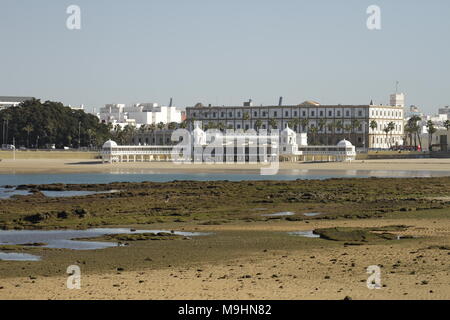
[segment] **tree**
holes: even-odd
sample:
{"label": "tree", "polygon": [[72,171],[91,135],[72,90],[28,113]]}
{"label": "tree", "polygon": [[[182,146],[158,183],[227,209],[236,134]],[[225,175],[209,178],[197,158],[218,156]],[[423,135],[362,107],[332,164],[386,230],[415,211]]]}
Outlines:
{"label": "tree", "polygon": [[176,122],[171,122],[168,124],[168,128],[169,130],[173,130],[177,129],[178,125]]}
{"label": "tree", "polygon": [[446,120],[443,125],[446,129],[448,132],[450,129],[450,120]]}
{"label": "tree", "polygon": [[255,130],[258,131],[259,131],[263,124],[262,120],[261,119],[257,119],[259,120],[256,120],[255,125]]}
{"label": "tree", "polygon": [[421,128],[418,123],[422,121],[422,118],[416,115],[413,115],[408,121],[408,126],[411,128],[415,135],[415,146],[417,149],[417,140],[418,138],[419,144],[422,148],[421,138],[420,136],[421,132]]}
{"label": "tree", "polygon": [[369,126],[372,131],[373,135],[372,146],[376,145],[375,144],[375,135],[374,133],[377,128],[378,128],[378,124],[376,120],[372,120],[369,125]]}
{"label": "tree", "polygon": [[268,123],[272,130],[273,129],[277,129],[277,121],[274,119],[269,119],[269,122]]}
{"label": "tree", "polygon": [[[335,136],[335,127],[336,125],[334,121],[327,124],[328,133],[329,131],[332,135],[332,141],[334,140]],[[328,138],[328,144],[332,144],[333,142],[330,143],[330,141]]]}
{"label": "tree", "polygon": [[[96,116],[88,114],[81,110],[73,110],[58,102],[47,101],[42,103],[40,100],[34,99],[26,101],[15,107],[11,107],[5,110],[0,110],[0,119],[5,120],[4,127],[5,131],[3,143],[9,143],[9,137],[14,137],[17,145],[28,146],[31,132],[36,138],[39,137],[39,144],[43,145],[48,144],[55,144],[57,148],[61,148],[65,146],[73,146],[73,143],[78,141],[80,136],[83,141],[88,141],[89,133],[98,140],[99,145],[111,138],[111,128],[106,124],[100,122]],[[33,131],[24,130],[28,125],[32,125]],[[90,128],[92,132],[88,131]]]}
{"label": "tree", "polygon": [[396,126],[394,122],[389,122],[387,127],[388,127],[390,135],[391,135],[390,142],[391,147],[393,142],[392,136],[392,132],[395,130]]}
{"label": "tree", "polygon": [[358,119],[353,119],[351,123],[352,131],[354,134],[354,143],[356,146],[357,138],[357,132],[356,134],[357,129],[361,126],[361,121],[357,120]]}
{"label": "tree", "polygon": [[303,132],[307,132],[308,130],[309,123],[309,119],[307,118],[303,118],[302,120],[301,118],[300,124],[301,122],[302,130]]}
{"label": "tree", "polygon": [[433,136],[437,131],[436,127],[434,125],[433,121],[429,120],[426,125],[428,131],[429,139],[429,151],[432,151],[433,141]]}
{"label": "tree", "polygon": [[250,119],[250,114],[248,112],[244,112],[243,115],[243,120],[247,121],[248,120]]}
{"label": "tree", "polygon": [[29,148],[29,138],[30,134],[33,130],[33,127],[29,124],[22,129],[26,132],[27,132],[27,148]]}
{"label": "tree", "polygon": [[311,144],[317,144],[316,137],[317,139],[318,128],[315,126],[311,126],[309,129],[309,130],[311,134],[312,139],[311,140]]}
{"label": "tree", "polygon": [[163,130],[165,128],[165,124],[163,122],[159,122],[157,125],[157,127],[159,130]]}

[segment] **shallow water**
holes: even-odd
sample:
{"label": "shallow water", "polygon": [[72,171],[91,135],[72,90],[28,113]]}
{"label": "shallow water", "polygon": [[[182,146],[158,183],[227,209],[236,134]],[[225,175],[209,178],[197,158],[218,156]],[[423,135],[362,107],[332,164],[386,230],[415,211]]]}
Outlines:
{"label": "shallow water", "polygon": [[309,217],[313,217],[318,216],[323,214],[324,213],[312,212],[310,213],[303,213],[303,215]]}
{"label": "shallow water", "polygon": [[[18,245],[32,243],[42,243],[47,244],[42,247],[63,249],[82,250],[94,250],[117,246],[119,243],[87,241],[78,241],[75,239],[84,238],[92,238],[114,234],[127,234],[150,233],[158,233],[163,232],[170,233],[170,231],[164,230],[141,230],[131,231],[131,229],[123,228],[96,228],[98,229],[78,230],[44,230],[46,231],[12,230],[0,231],[0,245]],[[172,234],[184,236],[194,236],[205,235],[202,233],[197,233],[176,231]]]}
{"label": "shallow water", "polygon": [[0,187],[0,199],[8,199],[16,195],[21,195],[23,196],[31,194],[28,190],[17,190],[14,188],[6,188]]}
{"label": "shallow water", "polygon": [[277,217],[288,216],[292,216],[296,214],[292,212],[278,212],[280,213],[266,214],[262,214],[262,216],[269,217]]}
{"label": "shallow water", "polygon": [[106,194],[118,192],[116,190],[106,191],[47,191],[43,190],[45,191],[41,191],[41,193],[50,198],[61,198],[68,197],[85,196],[99,194]]}
{"label": "shallow water", "polygon": [[[16,230],[0,231],[0,245],[20,245],[36,243],[44,243],[42,247],[59,249],[82,250],[94,250],[120,246],[119,243],[113,242],[83,241],[78,241],[75,239],[86,238],[93,238],[111,234],[128,234],[151,233],[158,233],[162,232],[171,233],[171,231],[163,230],[140,230],[132,231],[126,228],[97,228],[99,229],[77,230],[62,230],[40,231]],[[199,233],[176,231],[172,234],[183,236],[194,236],[209,235],[206,233]],[[14,256],[0,252],[4,257],[15,257],[18,259],[22,256]],[[23,261],[35,261],[32,255],[31,260],[27,260],[26,257],[22,257]]]}
{"label": "shallow water", "polygon": [[176,180],[181,181],[189,180],[194,181],[221,181],[226,180],[230,181],[269,180],[290,180],[303,179],[307,180],[316,179],[343,178],[394,177],[429,177],[450,176],[450,171],[400,171],[378,170],[374,171],[366,170],[306,170],[298,169],[282,170],[276,175],[261,176],[259,170],[234,170],[233,173],[172,173],[159,170],[131,170],[124,170],[112,171],[109,173],[89,173],[67,174],[0,174],[0,185],[44,184],[60,183],[73,184],[105,184],[115,182],[141,182],[145,181],[160,182],[167,182]]}
{"label": "shallow water", "polygon": [[308,231],[300,231],[290,232],[287,234],[298,236],[310,238],[320,238],[320,235],[314,234],[312,230]]}
{"label": "shallow water", "polygon": [[0,252],[0,260],[7,261],[39,261],[41,258],[38,256],[33,255],[29,254],[19,253],[6,253]]}

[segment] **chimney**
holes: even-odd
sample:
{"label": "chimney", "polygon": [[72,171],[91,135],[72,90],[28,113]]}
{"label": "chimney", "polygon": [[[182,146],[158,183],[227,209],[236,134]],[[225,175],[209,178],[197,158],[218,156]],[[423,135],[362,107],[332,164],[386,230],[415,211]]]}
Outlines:
{"label": "chimney", "polygon": [[279,105],[281,108],[283,101],[283,97],[280,97],[279,100]]}

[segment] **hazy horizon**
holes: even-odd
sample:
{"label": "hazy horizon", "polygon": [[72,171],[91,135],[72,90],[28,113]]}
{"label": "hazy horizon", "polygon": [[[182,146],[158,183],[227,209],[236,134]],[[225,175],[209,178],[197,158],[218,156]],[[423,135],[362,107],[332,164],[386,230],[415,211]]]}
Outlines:
{"label": "hazy horizon", "polygon": [[[297,104],[309,99],[324,104],[367,104],[372,100],[378,104],[387,104],[391,93],[395,92],[395,82],[400,81],[399,91],[406,93],[406,105],[418,105],[425,113],[436,113],[438,108],[449,105],[450,84],[446,77],[450,68],[450,43],[444,39],[450,29],[450,2],[443,0],[423,1],[350,0],[340,4],[333,0],[303,1],[229,1],[225,2],[201,0],[185,1],[149,1],[115,2],[103,0],[89,1],[85,0],[57,1],[3,0],[0,5],[0,34],[4,45],[0,53],[1,69],[0,96],[33,96],[42,100],[60,101],[67,105],[85,105],[88,111],[108,103],[156,102],[165,106],[173,96],[175,107],[191,106],[198,102],[216,105],[241,105],[244,100],[252,99],[255,105],[265,104],[276,105],[281,95],[285,104]],[[374,4],[381,8],[382,30],[371,31],[366,27],[367,7]],[[66,28],[67,7],[74,4],[81,8],[81,30],[70,30]]]}

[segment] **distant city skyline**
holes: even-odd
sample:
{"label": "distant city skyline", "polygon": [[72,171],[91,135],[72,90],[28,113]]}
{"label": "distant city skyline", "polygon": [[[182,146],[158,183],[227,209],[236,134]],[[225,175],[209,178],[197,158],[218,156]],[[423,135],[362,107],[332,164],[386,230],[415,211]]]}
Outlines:
{"label": "distant city skyline", "polygon": [[[255,105],[277,105],[279,96],[284,96],[283,104],[295,105],[309,99],[324,104],[368,104],[372,99],[375,104],[387,104],[399,81],[398,91],[406,94],[406,106],[417,105],[426,113],[437,113],[438,109],[450,104],[450,83],[447,78],[450,67],[450,43],[444,40],[450,29],[450,3],[445,0],[424,1],[350,0],[340,4],[332,0],[304,1],[242,1],[232,0],[225,2],[198,0],[188,1],[136,0],[131,2],[91,1],[84,0],[60,1],[3,0],[0,4],[0,35],[6,49],[0,50],[0,96],[33,96],[42,100],[60,101],[73,106],[84,104],[89,112],[110,103],[131,103],[156,102],[165,106],[173,96],[175,107],[193,106],[198,102],[215,105],[242,105],[243,101],[252,99]],[[81,8],[81,30],[69,30],[66,26],[67,8],[74,4]],[[369,30],[366,25],[368,7],[374,4],[381,8],[381,30]]]}

